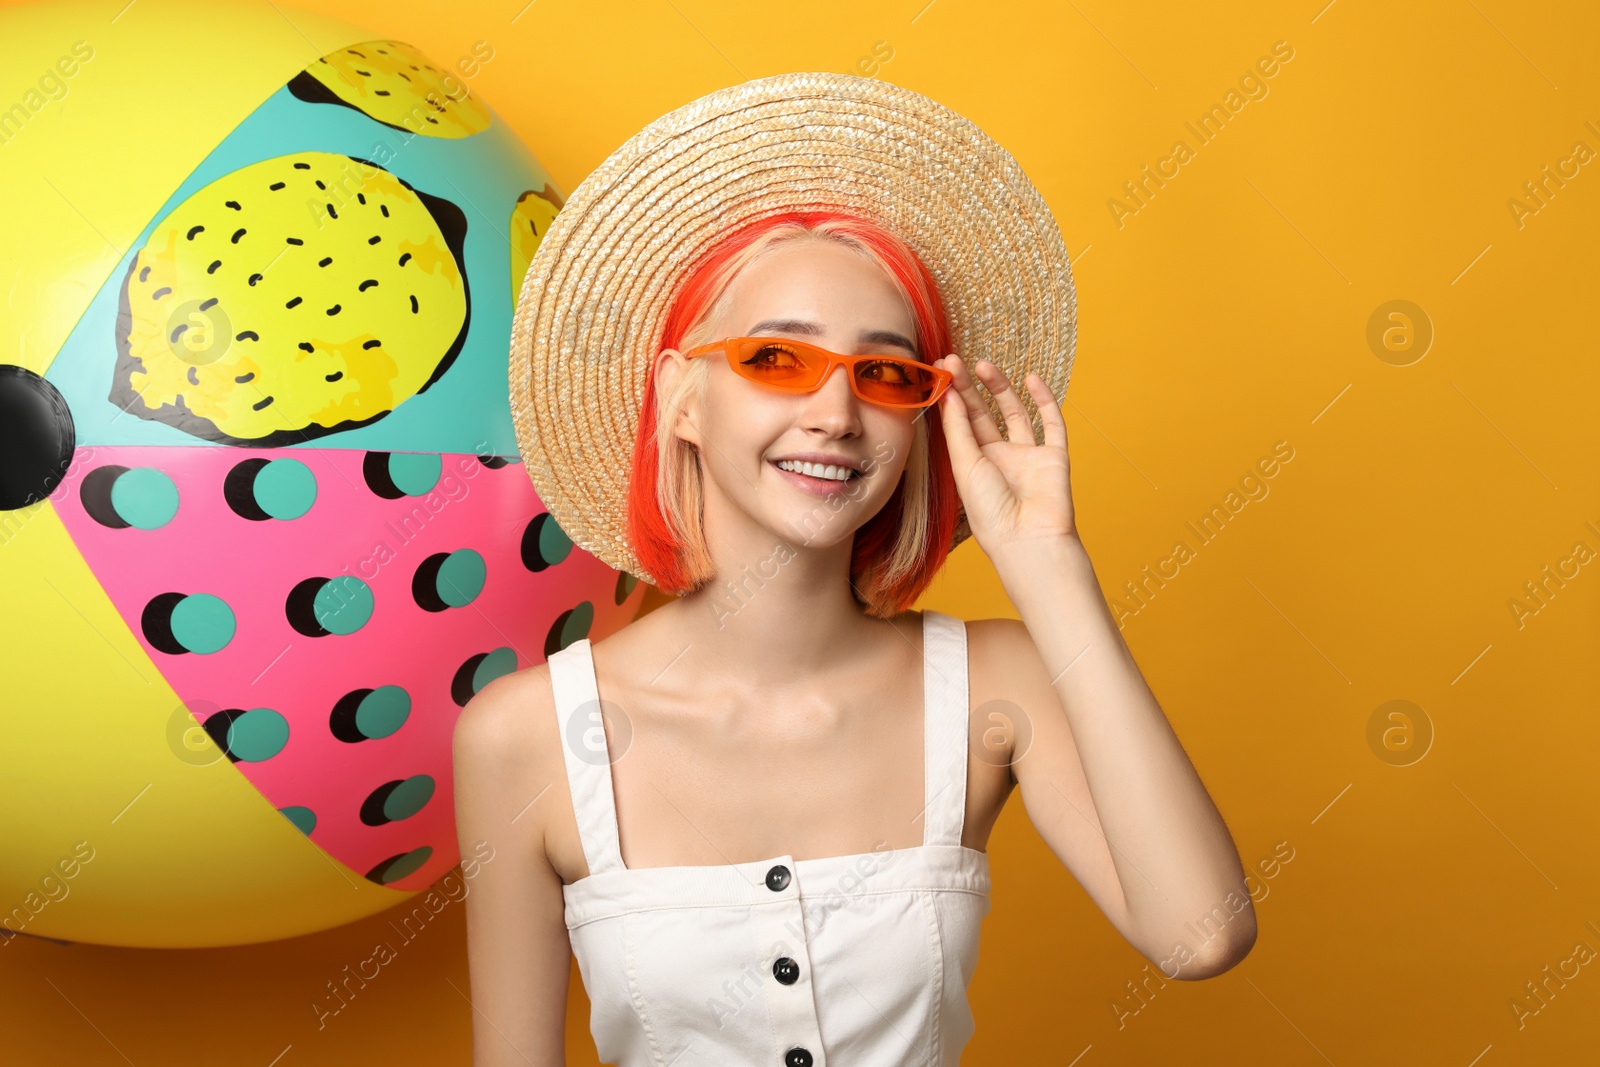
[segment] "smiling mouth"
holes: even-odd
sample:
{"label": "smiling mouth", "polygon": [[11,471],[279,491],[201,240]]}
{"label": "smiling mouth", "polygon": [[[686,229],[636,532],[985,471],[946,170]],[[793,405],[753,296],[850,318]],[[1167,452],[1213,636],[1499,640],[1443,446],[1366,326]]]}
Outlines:
{"label": "smiling mouth", "polygon": [[[781,471],[807,478],[822,484],[842,484],[859,479],[862,475],[857,471],[847,468],[789,461],[772,461],[767,461]],[[843,473],[846,477],[830,477],[825,473],[829,468],[838,473]]]}

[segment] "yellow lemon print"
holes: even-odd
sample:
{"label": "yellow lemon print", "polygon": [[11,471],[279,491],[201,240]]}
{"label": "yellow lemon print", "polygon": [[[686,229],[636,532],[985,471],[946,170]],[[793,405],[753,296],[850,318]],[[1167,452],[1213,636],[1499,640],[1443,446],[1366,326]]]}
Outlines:
{"label": "yellow lemon print", "polygon": [[541,189],[527,191],[521,194],[511,214],[510,237],[512,304],[516,305],[520,292],[520,287],[534,256],[550,224],[564,204],[564,197],[549,183]]}
{"label": "yellow lemon print", "polygon": [[462,79],[431,64],[416,48],[402,42],[384,40],[350,46],[324,56],[288,83],[289,90],[297,97],[311,103],[341,104],[359,110],[380,123],[412,133],[441,138],[462,138],[489,128],[489,111],[470,93]]}
{"label": "yellow lemon print", "polygon": [[421,193],[391,173],[363,160],[331,153],[303,152],[265,160],[232,172],[194,193],[156,226],[135,256],[123,284],[116,334],[118,356],[109,399],[124,411],[215,442],[262,447],[287,445],[373,422],[439,378],[461,350],[469,317],[469,294],[461,262],[466,216],[448,200]]}

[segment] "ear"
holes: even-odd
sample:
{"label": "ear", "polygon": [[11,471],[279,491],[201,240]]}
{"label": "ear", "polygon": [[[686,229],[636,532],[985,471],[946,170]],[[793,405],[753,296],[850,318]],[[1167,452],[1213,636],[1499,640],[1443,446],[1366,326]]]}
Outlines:
{"label": "ear", "polygon": [[[652,372],[655,377],[657,402],[663,406],[677,388],[683,374],[688,373],[689,361],[679,349],[667,348],[656,354]],[[681,407],[672,432],[681,439],[698,447],[700,443],[695,427],[699,412],[692,398]]]}

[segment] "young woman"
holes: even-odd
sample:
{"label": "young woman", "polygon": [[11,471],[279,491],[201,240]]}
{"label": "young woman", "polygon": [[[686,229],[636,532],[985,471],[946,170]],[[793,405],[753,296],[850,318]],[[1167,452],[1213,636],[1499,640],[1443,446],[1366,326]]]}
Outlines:
{"label": "young woman", "polygon": [[[601,641],[582,640],[484,688],[464,710],[455,734],[455,792],[460,840],[491,842],[497,860],[480,868],[467,903],[476,1064],[563,1064],[569,954],[577,953],[600,1057],[623,1067],[752,1064],[795,1067],[955,1064],[974,1027],[966,999],[989,889],[986,839],[1016,786],[1037,831],[1130,943],[1174,978],[1202,979],[1235,965],[1256,934],[1241,866],[1229,833],[1121,639],[1077,532],[1059,402],[1041,372],[1021,380],[1043,426],[1041,444],[1018,386],[981,350],[957,349],[1002,336],[971,328],[973,302],[1001,286],[925,259],[864,197],[853,211],[784,205],[774,181],[743,224],[713,226],[652,320],[640,402],[586,367],[587,395],[535,387],[514,361],[569,365],[587,350],[535,325],[561,290],[609,275],[575,254],[620,170],[662,173],[659,157],[614,157],[567,202],[528,273],[514,346],[513,398],[561,393],[544,412],[516,411],[525,460],[551,512],[579,542],[679,596]],[[706,133],[706,115],[750,117],[752,86],[767,105],[825,100],[919,108],[970,141],[973,132],[926,99],[867,79],[794,74],[713,93],[678,125],[652,124],[653,147],[677,130],[731,151],[733,123]],[[1022,621],[908,610],[967,531],[990,557]],[[603,423],[636,404],[628,485],[611,487],[627,517],[582,503],[608,486],[603,469],[556,478],[561,450],[604,452]],[[1014,370],[1036,366],[1065,382],[1065,367],[1027,350],[1006,352]],[[1186,921],[1221,909],[1226,919],[1200,944]],[[888,189],[918,166],[877,158]],[[805,155],[820,189],[835,171]],[[685,172],[721,173],[702,153]],[[1042,314],[1071,317],[1071,294]],[[861,151],[848,135],[813,135]],[[941,245],[905,222],[925,250]]]}

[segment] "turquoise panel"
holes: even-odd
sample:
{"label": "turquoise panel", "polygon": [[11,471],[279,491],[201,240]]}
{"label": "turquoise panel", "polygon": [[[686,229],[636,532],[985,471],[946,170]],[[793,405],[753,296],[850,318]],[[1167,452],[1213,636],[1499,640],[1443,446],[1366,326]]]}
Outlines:
{"label": "turquoise panel", "polygon": [[71,405],[79,445],[192,445],[228,447],[122,411],[108,399],[117,357],[115,331],[120,291],[130,263],[157,223],[195,192],[224,175],[263,160],[306,150],[340,153],[381,165],[419,191],[454,202],[468,219],[463,257],[469,292],[468,332],[461,352],[441,379],[368,426],[318,437],[300,447],[385,451],[518,455],[509,409],[507,366],[512,313],[508,222],[520,194],[546,186],[549,177],[529,151],[491,110],[489,129],[461,139],[431,138],[388,127],[351,108],[304,102],[282,87],[237,127],[185,180],[142,231],[81,318],[45,375]]}

